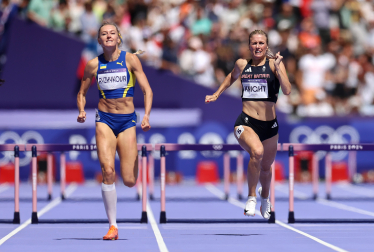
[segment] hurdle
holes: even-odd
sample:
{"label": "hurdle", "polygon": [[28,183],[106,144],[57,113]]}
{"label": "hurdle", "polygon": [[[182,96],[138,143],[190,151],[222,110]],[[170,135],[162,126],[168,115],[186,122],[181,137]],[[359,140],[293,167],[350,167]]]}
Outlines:
{"label": "hurdle", "polygon": [[[349,220],[341,219],[296,219],[294,212],[294,151],[326,151],[328,152],[325,159],[325,171],[326,177],[325,181],[326,185],[326,199],[331,201],[331,189],[332,161],[330,152],[335,151],[374,151],[374,144],[300,144],[284,143],[282,146],[283,151],[288,151],[289,157],[289,204],[288,223],[374,223],[374,219],[347,219]],[[315,189],[319,187],[315,185],[318,184],[318,165],[316,165],[316,158],[313,158],[312,174],[313,182],[313,186],[314,194],[316,194]],[[313,197],[316,199],[318,197]]]}
{"label": "hurdle", "polygon": [[[45,223],[105,223],[108,221],[106,220],[39,220],[37,214],[37,199],[36,195],[37,191],[37,152],[60,152],[60,180],[61,200],[66,200],[65,193],[65,171],[66,167],[65,152],[68,151],[95,151],[97,148],[96,144],[26,144],[25,151],[32,151],[32,217],[31,222],[32,224]],[[148,223],[147,212],[146,208],[147,200],[147,196],[146,183],[143,183],[142,188],[142,212],[140,220],[140,223]],[[152,144],[138,144],[137,149],[142,151],[142,161],[141,163],[143,167],[146,167],[147,161],[147,152],[152,150]],[[120,223],[139,223],[139,220],[125,219],[118,219],[117,222]],[[146,169],[142,169],[142,179],[146,178]],[[52,198],[51,192],[48,193]],[[46,176],[51,177],[50,174]]]}
{"label": "hurdle", "polygon": [[[318,184],[319,180],[319,167],[318,158],[316,154],[318,150],[314,150],[312,158],[312,173],[313,195],[312,197],[315,201],[318,197],[319,188]],[[325,177],[326,185],[326,199],[331,199],[331,190],[332,172],[331,174],[332,169],[331,164],[332,166],[331,154],[327,153],[325,157],[325,169],[326,179]],[[351,150],[348,154],[349,178],[352,182],[354,174],[357,172],[356,159],[356,150]],[[292,143],[284,143],[282,151],[289,151],[289,146],[292,145],[295,151],[304,151],[301,146],[307,145],[306,144]],[[337,149],[334,151],[344,151],[344,149]],[[358,144],[351,144],[352,146]],[[309,144],[312,146],[314,144]],[[331,145],[336,145],[335,143]],[[335,147],[338,148],[340,147]]]}
{"label": "hurdle", "polygon": [[19,180],[19,152],[21,151],[25,151],[25,147],[21,145],[15,144],[1,144],[0,147],[0,151],[14,151],[14,164],[15,168],[14,179],[14,211],[13,220],[0,220],[0,223],[7,223],[20,224],[20,218],[19,197],[19,185],[20,187]]}
{"label": "hurdle", "polygon": [[[185,221],[178,219],[166,219],[166,206],[165,186],[166,164],[165,159],[166,151],[180,151],[184,150],[205,151],[225,151],[224,158],[224,189],[225,199],[228,200],[229,198],[229,180],[230,170],[229,155],[226,151],[244,151],[242,147],[238,144],[173,144],[167,143],[163,144],[155,144],[155,150],[160,151],[160,165],[161,173],[160,171],[161,185],[161,200],[160,223],[185,223]],[[222,223],[231,223],[229,222],[238,223],[245,223],[249,222],[254,223],[254,222],[263,223],[275,223],[275,215],[274,208],[275,202],[274,191],[271,192],[271,201],[272,206],[271,217],[269,220],[252,220],[248,219],[226,220],[222,220]],[[237,162],[237,166],[241,175],[238,175],[238,177],[243,176],[243,166],[242,155],[238,155]],[[237,183],[238,191],[242,192],[241,185],[242,187],[242,182]],[[211,223],[220,223],[220,220],[210,220]],[[281,144],[278,144],[277,148],[281,151]],[[271,186],[271,189],[274,190],[274,186]],[[274,163],[272,167],[274,173]],[[271,181],[274,183],[274,180]]]}
{"label": "hurdle", "polygon": [[[139,144],[137,145],[138,151],[138,167],[142,169],[142,171],[144,166],[146,169],[146,175],[148,170],[149,184],[149,199],[152,200],[154,199],[153,195],[154,189],[154,171],[153,173],[154,167],[154,161],[152,153],[153,149],[153,145],[151,144],[146,144],[142,143],[144,144]],[[144,180],[143,176],[142,179],[137,179],[135,187],[136,187],[137,191],[136,199],[140,201],[142,189],[143,190],[147,190],[141,187],[145,184],[140,182]],[[150,153],[146,160],[148,160],[148,168],[147,170],[147,161],[144,165],[143,161],[143,153],[144,153],[142,149],[143,146],[147,147],[145,153],[149,152]]]}

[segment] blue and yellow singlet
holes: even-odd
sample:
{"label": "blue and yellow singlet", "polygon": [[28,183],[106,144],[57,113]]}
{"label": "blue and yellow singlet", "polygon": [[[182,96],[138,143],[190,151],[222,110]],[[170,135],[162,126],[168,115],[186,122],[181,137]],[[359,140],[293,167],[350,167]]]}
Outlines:
{"label": "blue and yellow singlet", "polygon": [[134,74],[129,71],[126,65],[126,52],[121,50],[120,55],[116,61],[110,62],[106,61],[102,53],[98,58],[98,69],[96,75],[96,79],[99,91],[99,97],[105,99],[112,99],[126,97],[134,97],[134,88],[136,79]]}

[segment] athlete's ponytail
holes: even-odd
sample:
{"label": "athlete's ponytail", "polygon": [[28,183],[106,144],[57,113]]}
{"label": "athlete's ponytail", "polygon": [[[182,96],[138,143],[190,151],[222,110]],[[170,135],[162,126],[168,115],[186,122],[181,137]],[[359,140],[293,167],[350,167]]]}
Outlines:
{"label": "athlete's ponytail", "polygon": [[144,51],[143,51],[139,49],[140,50],[138,50],[134,53],[132,54],[138,55],[142,55],[142,54],[146,52]]}

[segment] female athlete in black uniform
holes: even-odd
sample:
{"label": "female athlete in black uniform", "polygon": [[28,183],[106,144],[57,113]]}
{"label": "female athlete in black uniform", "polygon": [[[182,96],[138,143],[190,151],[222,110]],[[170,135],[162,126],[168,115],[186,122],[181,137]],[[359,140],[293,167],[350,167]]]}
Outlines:
{"label": "female athlete in black uniform", "polygon": [[271,169],[271,165],[275,159],[277,150],[278,134],[278,124],[275,111],[275,104],[277,100],[280,86],[284,94],[289,95],[291,90],[291,85],[287,76],[285,67],[282,61],[282,57],[279,52],[271,59],[266,59],[268,48],[268,38],[266,33],[261,30],[256,30],[249,34],[249,48],[251,55],[251,60],[243,59],[238,59],[233,70],[225,79],[216,92],[212,95],[206,96],[205,101],[207,103],[216,101],[220,95],[240,77],[242,85],[242,98],[243,108],[241,113],[235,123],[235,135],[239,143],[250,155],[247,177],[249,190],[247,202],[243,213],[248,216],[254,216],[256,204],[256,187],[259,180],[261,184],[259,191],[261,198],[261,214],[266,219],[270,219],[270,212],[269,191],[272,173]]}

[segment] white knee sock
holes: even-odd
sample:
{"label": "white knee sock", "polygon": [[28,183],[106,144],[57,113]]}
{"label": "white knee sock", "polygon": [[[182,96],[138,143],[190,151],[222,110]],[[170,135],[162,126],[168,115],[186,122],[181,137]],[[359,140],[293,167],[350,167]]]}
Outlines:
{"label": "white knee sock", "polygon": [[113,225],[117,228],[116,217],[116,212],[117,196],[114,183],[109,185],[102,183],[102,195],[106,212],[109,222],[109,227]]}

